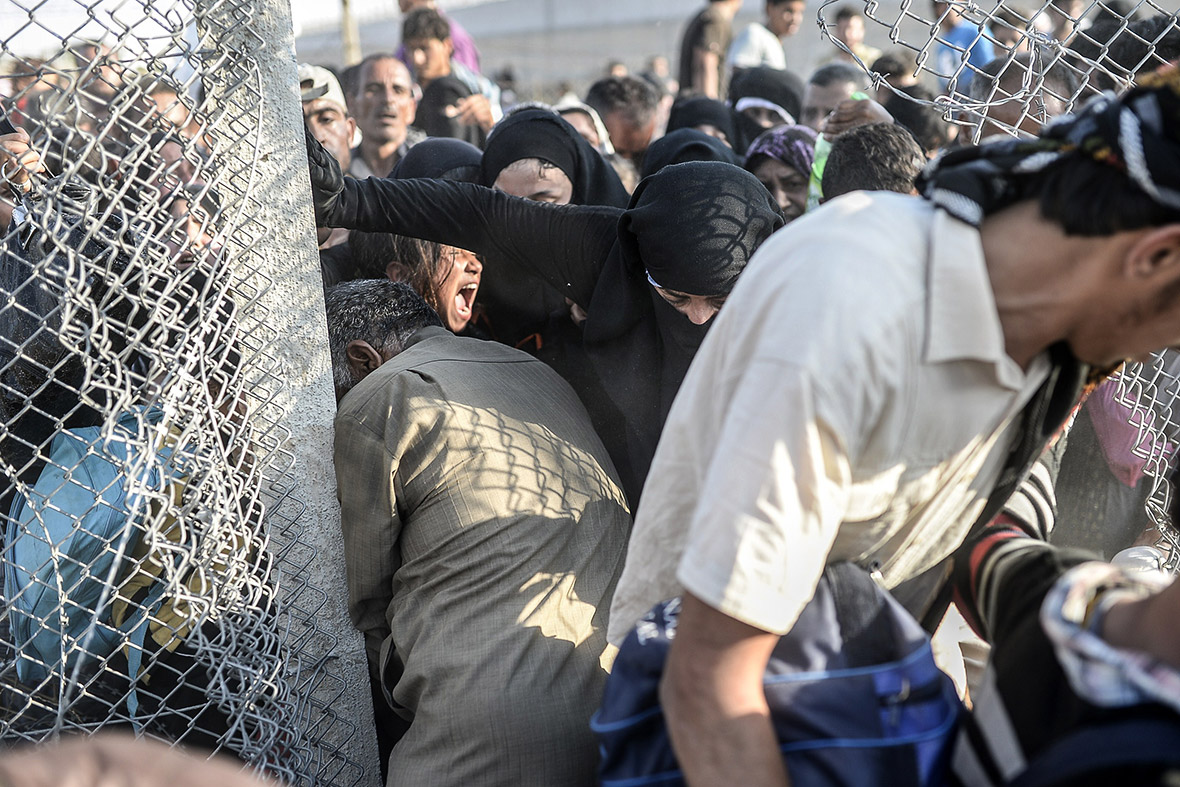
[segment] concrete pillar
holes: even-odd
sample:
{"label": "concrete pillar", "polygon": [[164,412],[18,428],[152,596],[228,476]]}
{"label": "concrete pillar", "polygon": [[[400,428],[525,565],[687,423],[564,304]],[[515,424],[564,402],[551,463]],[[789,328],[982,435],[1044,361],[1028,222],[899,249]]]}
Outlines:
{"label": "concrete pillar", "polygon": [[[301,783],[337,785],[378,785],[380,772],[362,637],[348,621],[343,545],[332,460],[332,423],[335,410],[320,273],[311,204],[289,1],[285,0],[244,0],[238,3],[197,0],[195,11],[204,84],[218,190],[223,194],[223,212],[236,226],[223,228],[240,300],[243,333],[259,348],[252,370],[261,401],[252,417],[269,461],[266,520],[277,572],[291,658],[286,671],[299,717],[285,722],[299,731],[313,758],[294,767]],[[281,773],[293,767],[279,756]]]}

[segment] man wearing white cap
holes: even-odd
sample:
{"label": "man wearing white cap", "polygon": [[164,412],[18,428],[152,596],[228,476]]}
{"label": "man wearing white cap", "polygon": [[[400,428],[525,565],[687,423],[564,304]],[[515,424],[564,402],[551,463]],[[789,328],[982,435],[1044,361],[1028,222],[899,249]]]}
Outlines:
{"label": "man wearing white cap", "polygon": [[304,119],[312,134],[340,164],[342,169],[347,171],[351,162],[351,149],[356,130],[356,122],[348,112],[345,97],[337,79],[328,69],[308,64],[300,64],[298,70]]}

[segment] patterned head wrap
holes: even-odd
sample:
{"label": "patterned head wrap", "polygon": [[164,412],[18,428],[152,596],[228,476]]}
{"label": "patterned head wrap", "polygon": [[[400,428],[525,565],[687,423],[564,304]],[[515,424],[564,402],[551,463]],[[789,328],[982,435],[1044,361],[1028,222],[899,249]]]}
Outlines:
{"label": "patterned head wrap", "polygon": [[757,164],[756,157],[765,156],[776,159],[795,170],[805,175],[810,175],[814,160],[817,135],[813,130],[804,126],[792,125],[773,128],[759,135],[751,144],[746,153],[745,168],[750,171]]}
{"label": "patterned head wrap", "polygon": [[1068,155],[1078,155],[1122,171],[1142,191],[1163,207],[1180,211],[1180,70],[1174,69],[1140,78],[1139,84],[1122,98],[1106,92],[1089,100],[1077,114],[1064,116],[1046,125],[1038,138],[1030,140],[1006,140],[952,152],[932,163],[918,179],[918,191],[956,217],[977,227],[987,215],[1014,202],[1021,197],[1013,175],[1036,174]]}

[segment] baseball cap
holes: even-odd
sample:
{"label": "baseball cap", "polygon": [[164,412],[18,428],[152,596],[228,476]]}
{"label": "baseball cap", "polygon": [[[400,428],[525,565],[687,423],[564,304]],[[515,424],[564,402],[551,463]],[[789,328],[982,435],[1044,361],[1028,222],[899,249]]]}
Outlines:
{"label": "baseball cap", "polygon": [[347,111],[347,104],[342,90],[335,76],[325,68],[309,64],[299,64],[298,68],[301,96],[301,101],[305,102],[323,98],[337,103],[343,110]]}

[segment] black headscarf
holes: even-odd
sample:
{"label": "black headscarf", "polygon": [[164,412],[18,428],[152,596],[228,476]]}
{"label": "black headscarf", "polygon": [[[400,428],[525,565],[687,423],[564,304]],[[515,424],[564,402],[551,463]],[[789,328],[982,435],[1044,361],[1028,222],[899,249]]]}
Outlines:
{"label": "black headscarf", "polygon": [[627,205],[628,195],[613,168],[568,122],[554,112],[541,109],[528,109],[509,116],[494,127],[485,147],[481,167],[482,185],[493,186],[500,172],[514,162],[525,158],[536,158],[551,163],[567,175],[573,185],[572,205],[602,205],[621,208]]}
{"label": "black headscarf", "polygon": [[627,419],[625,443],[640,486],[648,470],[667,412],[711,323],[697,326],[660,297],[649,282],[686,294],[712,296],[727,295],[758,246],[785,223],[780,209],[759,181],[739,167],[719,162],[690,162],[668,166],[640,183],[619,222],[618,241],[600,275],[587,310],[583,342],[600,375],[607,394]]}
{"label": "black headscarf", "polygon": [[743,70],[732,81],[729,93],[729,99],[735,112],[735,123],[739,129],[740,145],[734,146],[742,150],[766,129],[741,113],[739,105],[748,100],[766,101],[790,115],[787,124],[799,123],[805,86],[802,80],[792,72],[762,66]]}
{"label": "black headscarf", "polygon": [[961,220],[978,227],[983,218],[1021,199],[1018,178],[1039,172],[1068,156],[1082,156],[1125,173],[1134,184],[1157,203],[1172,210],[1180,210],[1180,71],[1173,69],[1166,73],[1140,78],[1139,86],[1120,98],[1109,92],[1092,98],[1076,115],[1067,115],[1047,124],[1037,139],[1001,141],[951,152],[929,165],[918,180],[919,192]]}
{"label": "black headscarf", "polygon": [[802,102],[805,86],[802,80],[792,72],[761,66],[742,70],[732,81],[729,93],[729,99],[734,109],[743,98],[757,98],[765,100],[783,109],[797,122],[801,114]]}
{"label": "black headscarf", "polygon": [[440,137],[460,139],[481,147],[485,140],[484,130],[478,125],[460,123],[452,114],[454,105],[462,99],[472,95],[472,90],[455,76],[446,76],[432,81],[425,89],[417,107],[416,117],[414,125],[430,137]]}
{"label": "black headscarf", "polygon": [[694,129],[676,129],[650,144],[644,160],[642,177],[646,177],[657,172],[667,165],[697,161],[716,161],[736,165],[741,165],[741,159],[732,149],[716,138]]}
{"label": "black headscarf", "polygon": [[726,104],[717,100],[701,96],[695,96],[678,101],[673,105],[667,126],[667,132],[685,128],[694,128],[704,125],[711,125],[726,135],[731,147],[738,142],[732,109]]}
{"label": "black headscarf", "polygon": [[432,178],[472,183],[479,183],[480,175],[479,171],[482,154],[478,148],[465,141],[448,138],[429,138],[410,148],[393,170],[392,177],[399,179]]}

